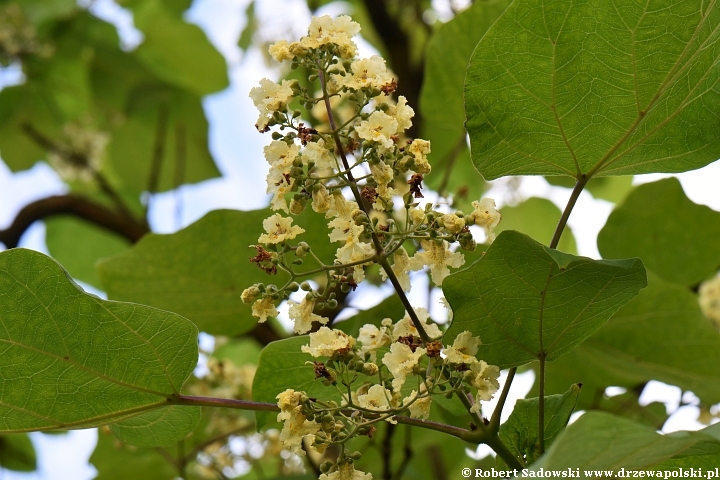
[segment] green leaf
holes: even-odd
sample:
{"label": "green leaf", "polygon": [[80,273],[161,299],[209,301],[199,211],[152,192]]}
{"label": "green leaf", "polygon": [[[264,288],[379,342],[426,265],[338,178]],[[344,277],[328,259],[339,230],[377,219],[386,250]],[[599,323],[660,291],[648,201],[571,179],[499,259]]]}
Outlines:
{"label": "green leaf", "polygon": [[638,186],[617,209],[613,211],[598,236],[598,249],[604,258],[618,258],[632,256],[639,256],[648,268],[665,279],[680,284],[690,286],[714,275],[720,265],[720,213],[706,206],[696,204],[687,198],[677,178],[670,178]]}
{"label": "green leaf", "polygon": [[197,362],[197,329],[187,320],[174,314],[139,305],[105,301],[82,291],[55,261],[37,252],[21,249],[13,249],[0,253],[0,307],[3,312],[0,343],[3,347],[0,363],[3,380],[0,384],[0,433],[87,427],[107,423],[165,405],[170,397],[177,395]]}
{"label": "green leaf", "polygon": [[570,380],[583,383],[590,392],[603,391],[608,386],[634,387],[653,379],[693,391],[704,403],[713,404],[720,402],[720,373],[716,367],[720,362],[720,336],[710,322],[702,315],[695,296],[687,288],[666,282],[649,272],[648,277],[648,287],[610,319],[605,326],[566,356],[548,366],[548,391],[555,392]]}
{"label": "green leaf", "polygon": [[[533,197],[515,206],[506,206],[501,209],[502,220],[496,229],[496,233],[508,230],[515,230],[526,234],[535,240],[543,244],[549,244],[552,239],[554,232],[562,213],[558,207],[549,200],[543,198]],[[566,227],[557,249],[563,252],[577,254],[577,249],[575,239],[570,227]]]}
{"label": "green leaf", "polygon": [[[178,313],[192,320],[200,330],[211,334],[238,335],[256,327],[257,319],[251,315],[251,307],[242,303],[240,296],[243,290],[253,284],[261,282],[282,285],[289,278],[282,270],[272,277],[248,261],[256,253],[249,246],[257,243],[262,230],[262,221],[273,213],[268,210],[248,211],[218,210],[211,212],[193,224],[178,232],[170,235],[151,234],[144,237],[130,249],[119,255],[100,262],[97,271],[110,298],[150,305]],[[336,248],[329,243],[327,226],[323,217],[310,212],[295,218],[295,223],[304,227],[307,231],[297,239],[306,241],[320,258],[331,265]]]}
{"label": "green leaf", "polygon": [[477,200],[483,191],[484,183],[470,161],[466,138],[463,86],[468,63],[478,42],[493,23],[509,5],[510,0],[493,0],[481,2],[476,2],[469,8],[438,28],[427,44],[424,79],[420,97],[420,110],[423,116],[423,131],[421,136],[431,141],[432,151],[429,158],[435,173],[427,179],[429,188],[438,189],[445,183],[445,191],[459,196],[465,189],[470,200]]}
{"label": "green leaf", "polygon": [[162,150],[156,191],[167,191],[186,183],[193,183],[220,176],[208,147],[208,123],[202,107],[201,98],[195,94],[158,84],[139,87],[129,92],[129,102],[126,108],[127,121],[116,130],[108,146],[110,168],[121,178],[125,186],[141,191],[148,189],[156,160],[155,151],[159,139]]}
{"label": "green leaf", "polygon": [[178,474],[177,470],[154,449],[146,448],[138,448],[126,445],[118,440],[106,430],[100,429],[98,433],[98,442],[89,462],[99,471],[95,480],[125,480],[132,478],[147,480],[169,480],[175,478]]}
{"label": "green leaf", "polygon": [[563,434],[559,436],[543,458],[533,466],[533,471],[541,467],[547,470],[562,470],[568,468],[593,469],[600,470],[639,469],[651,467],[675,456],[702,442],[713,442],[712,437],[699,432],[679,432],[667,435],[659,435],[653,428],[602,412],[588,412],[568,427]]}
{"label": "green leaf", "polygon": [[232,339],[212,352],[212,357],[221,360],[230,360],[234,365],[239,366],[250,364],[257,365],[259,361],[259,357],[262,349],[258,342],[251,338],[242,338],[238,339]]}
{"label": "green leaf", "polygon": [[[531,465],[540,457],[538,423],[539,397],[525,399],[521,399],[517,401],[509,418],[500,428],[499,437],[512,453],[526,465]],[[545,406],[545,412],[544,421],[545,425],[544,434],[545,445],[547,449],[564,430],[577,403],[581,385],[575,383],[564,395],[547,395],[544,400]],[[507,465],[498,455],[496,459],[498,469],[509,469]]]}
{"label": "green leaf", "polygon": [[227,68],[224,58],[212,45],[199,27],[186,22],[168,10],[161,0],[147,0],[130,6],[133,10],[135,26],[145,34],[144,42],[137,48],[136,54],[145,64],[152,71],[159,77],[170,83],[194,92],[200,95],[204,95],[225,89],[228,85]]}
{"label": "green leaf", "polygon": [[680,172],[702,167],[720,157],[720,118],[715,115],[715,106],[720,99],[716,84],[720,74],[717,24],[720,20],[720,8],[705,2],[685,0],[622,3],[594,0],[579,2],[544,2],[537,0],[516,0],[478,43],[468,68],[465,87],[466,108],[473,161],[485,179],[524,174],[561,175],[621,175],[660,172]]}
{"label": "green leaf", "polygon": [[66,216],[57,216],[46,219],[46,241],[49,252],[74,278],[99,288],[101,287],[100,279],[95,268],[95,263],[100,259],[117,254],[127,249],[131,245],[128,241],[115,234],[74,217]]}
{"label": "green leaf", "polygon": [[174,405],[161,409],[153,410],[121,421],[111,425],[110,428],[113,434],[122,441],[131,445],[148,447],[169,445],[183,439],[199,425],[203,410],[199,407]]}
{"label": "green leaf", "polygon": [[444,342],[449,343],[459,334],[466,330],[481,337],[483,342],[476,356],[503,369],[536,360],[543,352],[548,360],[553,360],[575,347],[599,328],[623,305],[635,296],[647,284],[642,262],[636,259],[609,261],[597,261],[567,254],[550,249],[515,231],[501,232],[484,257],[467,268],[449,276],[443,283],[443,289],[454,313],[454,319]]}
{"label": "green leaf", "polygon": [[26,472],[31,472],[37,470],[37,463],[35,450],[31,441],[27,434],[9,434],[7,435],[0,435],[0,467],[10,470]]}

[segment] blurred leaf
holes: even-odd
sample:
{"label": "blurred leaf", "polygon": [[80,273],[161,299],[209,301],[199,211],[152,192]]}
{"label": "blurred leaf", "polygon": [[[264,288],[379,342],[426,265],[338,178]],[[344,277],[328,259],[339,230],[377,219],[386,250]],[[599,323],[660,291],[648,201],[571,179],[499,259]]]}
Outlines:
{"label": "blurred leaf", "polygon": [[[540,457],[538,423],[539,397],[535,398],[518,399],[509,418],[500,428],[499,437],[515,457],[522,459],[523,464],[530,465]],[[561,395],[547,395],[544,399],[545,407],[544,422],[545,426],[544,433],[545,448],[549,448],[555,440],[564,430],[575,408],[580,391],[581,385],[573,384],[568,391]],[[504,470],[509,469],[508,465],[497,455],[497,468]]]}
{"label": "blurred leaf", "polygon": [[204,33],[198,26],[187,23],[167,9],[163,0],[146,0],[129,5],[134,13],[135,26],[144,33],[145,39],[136,51],[137,56],[159,77],[170,83],[194,92],[199,95],[204,95],[222,90],[228,86],[227,67],[224,59],[208,40]]}
{"label": "blurred leaf", "polygon": [[255,13],[255,2],[251,1],[246,8],[245,13],[246,24],[241,33],[238,42],[239,49],[246,50],[250,47],[254,35],[258,27],[258,22]]}
{"label": "blurred leaf", "polygon": [[[499,233],[507,230],[514,230],[524,233],[540,243],[546,245],[550,243],[557,225],[562,213],[558,207],[549,200],[543,198],[533,197],[515,206],[506,206],[501,209],[502,219],[495,231]],[[577,254],[577,249],[575,239],[571,229],[566,226],[557,249],[563,252]]]}
{"label": "blurred leaf", "polygon": [[154,410],[140,414],[110,425],[111,432],[122,441],[131,445],[148,447],[168,445],[182,440],[197,427],[201,419],[202,409],[199,407],[174,405],[169,407]]}
{"label": "blurred leaf", "polygon": [[0,417],[0,432],[11,432],[88,427],[105,423],[168,404],[167,399],[177,394],[197,363],[197,329],[188,321],[176,315],[144,306],[105,301],[82,291],[56,262],[40,253],[23,249],[13,249],[0,253],[0,307],[3,312],[4,332],[0,341],[3,345]]}
{"label": "blurred leaf", "polygon": [[543,458],[533,466],[532,471],[541,467],[547,470],[562,470],[568,468],[593,469],[598,470],[641,469],[651,467],[682,453],[697,444],[707,442],[720,444],[711,437],[700,432],[677,432],[676,434],[660,435],[653,428],[625,419],[601,412],[587,412],[568,427],[558,438]]}
{"label": "blurred leaf", "polygon": [[17,434],[0,435],[0,467],[10,470],[25,472],[31,472],[37,470],[37,463],[35,450],[28,434]]}
{"label": "blurred leaf", "polygon": [[70,216],[55,216],[45,220],[46,226],[46,243],[51,256],[61,263],[64,267],[74,278],[101,289],[100,278],[95,268],[95,263],[100,259],[117,254],[129,248],[130,244],[127,240],[113,233],[89,223]]}
{"label": "blurred leaf", "polygon": [[603,391],[608,386],[618,386],[632,388],[653,379],[693,391],[704,403],[713,404],[720,402],[720,373],[716,367],[720,362],[720,335],[700,311],[696,296],[682,286],[671,284],[648,272],[648,286],[633,300],[616,313],[605,326],[566,356],[550,364],[547,371],[548,392],[557,392],[567,381],[582,382],[590,392]]}
{"label": "blurred leaf", "polygon": [[124,444],[104,429],[100,429],[98,433],[98,442],[89,462],[99,471],[95,480],[126,480],[130,478],[148,480],[174,480],[178,474],[177,469],[165,460],[161,454],[150,448],[138,448]]}
{"label": "blurred leaf", "polygon": [[479,199],[484,187],[484,182],[470,161],[466,138],[463,87],[468,63],[477,43],[510,3],[510,0],[492,0],[475,3],[469,8],[438,28],[428,43],[425,64],[425,74],[420,99],[420,108],[423,118],[422,138],[430,139],[432,150],[429,158],[435,173],[428,178],[428,186],[438,190],[445,184],[443,190],[459,197],[466,196],[466,202]]}
{"label": "blurred leaf", "polygon": [[621,5],[601,0],[544,3],[531,0],[515,0],[479,43],[468,66],[465,98],[473,161],[486,179],[525,174],[560,175],[621,175],[660,172],[680,172],[702,167],[720,157],[720,118],[714,114],[720,98],[716,86],[720,73],[717,24],[720,20],[720,9],[702,2],[682,0],[667,0],[660,9],[649,3],[626,2]]}
{"label": "blurred leaf", "polygon": [[150,189],[150,179],[156,166],[155,154],[158,138],[161,142],[163,154],[160,163],[156,191],[167,191],[185,183],[193,183],[220,176],[209,150],[208,139],[208,124],[199,97],[184,91],[156,85],[149,87],[140,87],[129,93],[131,99],[126,111],[127,119],[115,132],[108,147],[112,170],[121,178],[124,185],[141,191]]}
{"label": "blurred leaf", "polygon": [[[584,189],[592,194],[593,198],[606,200],[614,203],[618,203],[623,200],[632,187],[633,175],[624,175],[626,176],[606,177],[597,177],[590,179]],[[569,188],[573,188],[576,182],[574,178],[565,177],[547,176],[546,180],[552,185]]]}
{"label": "blurred leaf", "polygon": [[443,283],[443,290],[454,312],[453,323],[443,339],[446,344],[466,330],[483,339],[477,357],[502,368],[525,364],[536,359],[543,352],[550,361],[572,349],[597,330],[623,305],[635,296],[647,284],[642,262],[636,259],[609,261],[597,261],[560,252],[543,246],[527,236],[514,231],[506,231],[501,233],[487,251],[484,257],[470,266],[447,277]]}
{"label": "blurred leaf", "polygon": [[669,178],[655,182],[638,186],[619,207],[613,211],[598,236],[598,249],[604,258],[618,258],[632,256],[639,256],[648,268],[667,280],[684,285],[690,286],[714,275],[720,265],[720,213],[706,206],[696,204],[687,198],[677,178]]}
{"label": "blurred leaf", "polygon": [[258,342],[251,338],[241,338],[239,339],[232,339],[223,345],[215,349],[211,356],[219,360],[229,360],[237,366],[248,364],[257,365],[262,348]]}

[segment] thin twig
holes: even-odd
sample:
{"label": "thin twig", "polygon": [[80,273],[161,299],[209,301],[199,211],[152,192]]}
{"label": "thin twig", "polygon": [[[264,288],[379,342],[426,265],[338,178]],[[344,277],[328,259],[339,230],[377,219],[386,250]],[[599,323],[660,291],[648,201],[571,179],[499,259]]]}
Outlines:
{"label": "thin twig", "polygon": [[395,425],[388,423],[386,429],[386,433],[382,443],[381,454],[382,454],[383,470],[383,480],[392,480],[392,469],[391,465],[392,455],[392,438],[395,432]]}

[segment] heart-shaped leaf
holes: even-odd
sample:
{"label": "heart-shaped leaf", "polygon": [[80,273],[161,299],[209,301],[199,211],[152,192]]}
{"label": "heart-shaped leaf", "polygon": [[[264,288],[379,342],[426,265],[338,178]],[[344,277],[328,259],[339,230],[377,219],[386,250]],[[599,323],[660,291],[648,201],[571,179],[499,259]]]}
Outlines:
{"label": "heart-shaped leaf", "polygon": [[176,396],[196,365],[198,353],[196,327],[189,321],[175,314],[140,305],[106,301],[84,292],[54,260],[35,251],[14,249],[0,253],[0,388],[0,432],[11,432],[79,428],[111,423],[154,409],[169,405],[168,400]]}
{"label": "heart-shaped leaf", "polygon": [[481,40],[471,59],[466,80],[466,112],[473,161],[486,180],[512,174],[579,175],[612,175],[686,171],[704,166],[720,157],[720,117],[716,115],[720,94],[718,89],[720,49],[720,9],[714,3],[691,0],[635,1],[600,0],[564,1],[516,0]]}
{"label": "heart-shaped leaf", "polygon": [[502,368],[521,365],[545,355],[548,360],[553,360],[579,344],[598,329],[623,305],[635,296],[647,283],[644,267],[639,259],[602,261],[566,254],[544,246],[527,236],[514,231],[507,231],[500,234],[481,260],[446,278],[442,287],[454,313],[453,323],[446,335],[448,344],[456,336],[466,330],[481,337],[482,342],[477,357]]}

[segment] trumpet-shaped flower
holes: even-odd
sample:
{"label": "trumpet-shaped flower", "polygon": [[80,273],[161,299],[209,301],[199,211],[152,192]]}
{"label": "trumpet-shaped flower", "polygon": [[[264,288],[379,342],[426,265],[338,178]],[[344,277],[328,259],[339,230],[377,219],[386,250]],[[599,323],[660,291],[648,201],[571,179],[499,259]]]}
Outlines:
{"label": "trumpet-shaped flower", "polygon": [[299,334],[304,334],[310,331],[312,327],[312,322],[316,321],[322,324],[326,324],[329,320],[329,319],[313,313],[315,302],[314,300],[309,300],[306,296],[299,304],[291,300],[288,301],[289,309],[289,316],[294,322],[294,331]]}
{"label": "trumpet-shaped flower", "polygon": [[274,300],[270,297],[267,297],[256,300],[253,304],[252,309],[252,315],[258,318],[260,324],[266,321],[268,317],[276,317],[279,313],[274,304]]}
{"label": "trumpet-shaped flower", "polygon": [[417,270],[422,269],[425,265],[429,266],[432,280],[436,285],[440,286],[445,278],[450,274],[449,267],[458,268],[466,262],[461,252],[451,252],[447,241],[443,240],[440,242],[429,240],[421,240],[421,244],[423,251],[417,253],[411,258],[412,269]]}
{"label": "trumpet-shaped flower", "polygon": [[474,210],[469,216],[469,220],[476,225],[483,227],[486,233],[489,243],[491,243],[495,238],[494,228],[498,225],[501,219],[501,214],[497,211],[494,199],[485,197],[480,202],[474,201],[472,203]]}
{"label": "trumpet-shaped flower", "polygon": [[471,332],[467,331],[464,331],[455,338],[452,346],[445,349],[441,352],[446,356],[446,360],[451,363],[461,364],[469,364],[477,362],[476,356],[481,341],[479,337],[473,336]]}
{"label": "trumpet-shaped flower", "polygon": [[284,110],[293,98],[293,91],[291,87],[294,81],[288,80],[284,80],[278,84],[264,77],[260,82],[260,86],[252,88],[249,95],[260,114],[256,126],[257,130],[264,131],[268,123],[274,112]]}
{"label": "trumpet-shaped flower", "polygon": [[299,455],[306,455],[302,448],[302,439],[306,436],[312,436],[320,430],[320,425],[313,420],[308,420],[302,412],[302,407],[300,403],[302,396],[302,392],[296,392],[292,389],[288,389],[277,396],[278,402],[278,406],[281,410],[277,417],[278,422],[283,422],[283,428],[280,434],[280,440],[285,448]]}
{"label": "trumpet-shaped flower", "polygon": [[[416,337],[420,336],[408,313],[393,327],[392,335],[393,340],[410,335]],[[430,338],[436,338],[441,337],[442,333],[436,324],[431,322],[428,310],[422,307],[416,307],[414,310],[416,315],[420,321],[425,331]]]}
{"label": "trumpet-shaped flower", "polygon": [[279,214],[275,214],[263,221],[263,226],[266,232],[259,237],[258,242],[266,244],[277,244],[294,238],[298,235],[306,231],[301,227],[292,225],[292,218],[284,218]]}
{"label": "trumpet-shaped flower", "polygon": [[388,369],[393,376],[392,386],[395,392],[399,392],[406,379],[407,375],[411,374],[414,368],[418,363],[419,359],[426,353],[426,349],[422,348],[416,348],[414,353],[408,345],[400,343],[393,343],[390,348],[390,352],[383,356],[382,362]]}
{"label": "trumpet-shaped flower", "polygon": [[381,111],[374,111],[367,120],[362,121],[356,128],[357,135],[362,139],[377,143],[381,152],[393,147],[393,139],[398,127],[398,121],[394,118]]}

